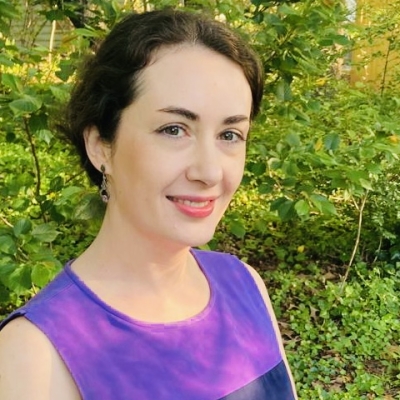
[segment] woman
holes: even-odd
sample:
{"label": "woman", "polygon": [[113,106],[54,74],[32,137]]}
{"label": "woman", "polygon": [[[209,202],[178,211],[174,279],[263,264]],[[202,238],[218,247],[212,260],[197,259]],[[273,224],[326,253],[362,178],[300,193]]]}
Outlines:
{"label": "woman", "polygon": [[4,322],[0,340],[0,392],[2,400],[147,399],[230,400],[295,399],[295,392],[279,335],[279,331],[265,286],[256,271],[228,254],[196,251],[191,248],[208,242],[241,180],[244,167],[246,142],[251,120],[259,110],[263,79],[260,63],[251,50],[223,24],[189,13],[173,11],[158,11],[137,15],[130,15],[115,27],[85,68],[72,94],[65,131],[81,156],[82,163],[107,205],[101,230],[91,246],[76,259],[69,263],[56,279],[24,307],[14,313]]}

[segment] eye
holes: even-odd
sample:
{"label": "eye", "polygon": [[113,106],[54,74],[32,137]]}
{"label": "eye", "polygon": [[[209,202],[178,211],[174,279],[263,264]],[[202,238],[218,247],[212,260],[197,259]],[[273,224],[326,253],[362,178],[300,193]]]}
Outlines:
{"label": "eye", "polygon": [[168,136],[175,137],[183,137],[185,134],[186,133],[184,128],[178,125],[169,125],[160,128],[156,131],[159,133],[164,134]]}
{"label": "eye", "polygon": [[225,131],[220,134],[220,140],[231,142],[240,142],[245,141],[245,139],[243,135],[241,133],[232,131]]}

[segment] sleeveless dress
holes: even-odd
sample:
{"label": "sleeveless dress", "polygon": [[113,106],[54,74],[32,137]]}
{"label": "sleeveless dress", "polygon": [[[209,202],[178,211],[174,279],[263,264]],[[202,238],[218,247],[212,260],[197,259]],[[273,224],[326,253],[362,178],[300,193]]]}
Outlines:
{"label": "sleeveless dress", "polygon": [[209,283],[211,295],[208,305],[201,313],[190,319],[173,323],[146,323],[132,319],[107,305],[90,290],[71,269],[70,264],[46,287],[23,307],[13,313],[0,325],[0,330],[12,319],[23,316],[33,323],[49,338],[68,368],[84,400],[291,400],[295,399],[287,372],[270,317],[254,280],[244,265],[234,256],[223,253],[191,250]]}

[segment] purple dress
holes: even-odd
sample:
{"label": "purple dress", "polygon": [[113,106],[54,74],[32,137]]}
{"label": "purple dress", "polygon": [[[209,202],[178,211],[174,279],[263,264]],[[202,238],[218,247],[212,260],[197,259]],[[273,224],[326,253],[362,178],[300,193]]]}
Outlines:
{"label": "purple dress", "polygon": [[294,400],[288,373],[282,359],[272,322],[256,284],[248,270],[236,257],[222,253],[193,250],[193,254],[209,282],[211,293],[209,304],[201,313],[187,320],[174,323],[146,323],[135,320],[110,307],[95,295],[72,271],[69,262],[60,274],[45,288],[23,307],[12,314],[3,322],[0,328],[13,318],[24,316],[41,330],[50,340],[66,364],[84,400]]}

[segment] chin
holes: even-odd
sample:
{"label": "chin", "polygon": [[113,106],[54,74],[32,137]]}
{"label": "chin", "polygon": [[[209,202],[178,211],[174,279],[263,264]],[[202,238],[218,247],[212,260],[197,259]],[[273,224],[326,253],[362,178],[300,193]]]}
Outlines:
{"label": "chin", "polygon": [[208,232],[200,233],[202,232],[197,232],[190,237],[186,237],[182,242],[186,245],[185,246],[193,247],[197,247],[202,246],[206,244],[213,238],[215,231],[213,228],[212,232]]}

